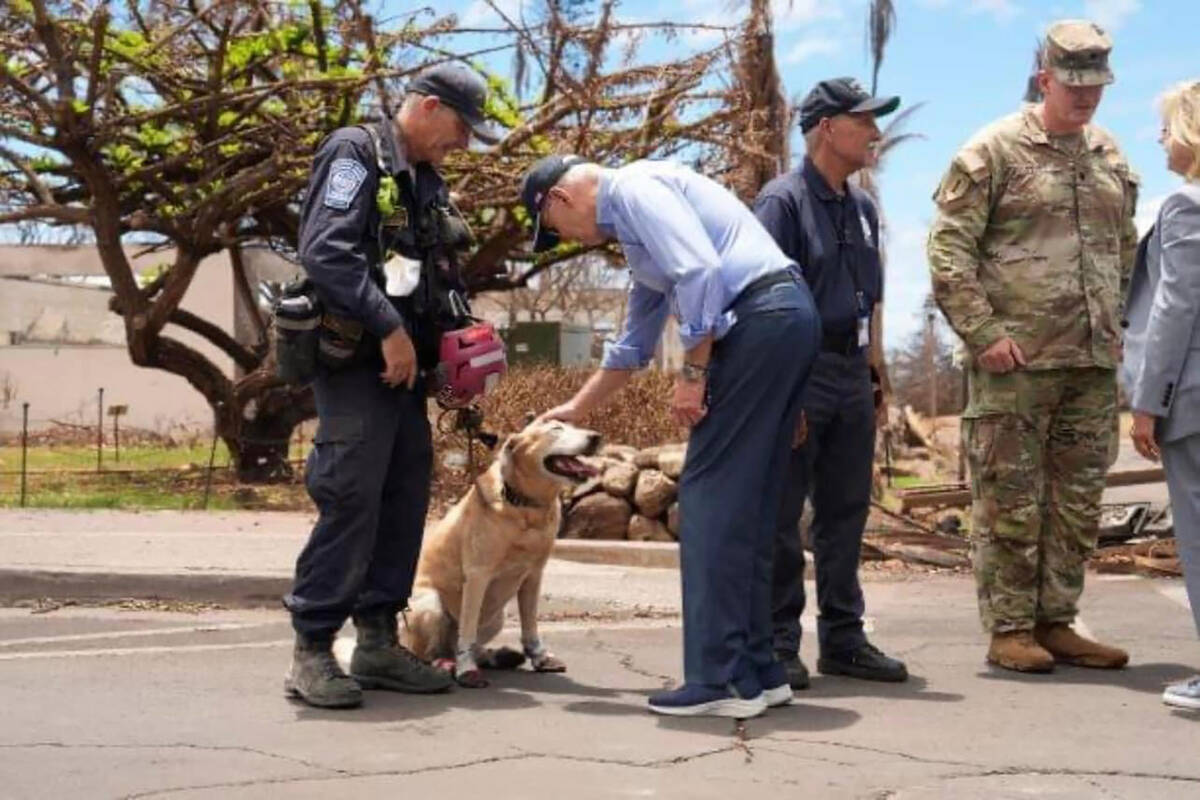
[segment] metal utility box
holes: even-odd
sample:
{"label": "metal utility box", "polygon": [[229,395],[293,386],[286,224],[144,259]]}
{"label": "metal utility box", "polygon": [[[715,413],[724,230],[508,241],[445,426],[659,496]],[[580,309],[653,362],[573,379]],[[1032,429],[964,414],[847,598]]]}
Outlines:
{"label": "metal utility box", "polygon": [[591,365],[591,345],[593,333],[587,326],[558,322],[518,322],[506,332],[509,364],[528,364],[540,362],[565,367],[586,367]]}

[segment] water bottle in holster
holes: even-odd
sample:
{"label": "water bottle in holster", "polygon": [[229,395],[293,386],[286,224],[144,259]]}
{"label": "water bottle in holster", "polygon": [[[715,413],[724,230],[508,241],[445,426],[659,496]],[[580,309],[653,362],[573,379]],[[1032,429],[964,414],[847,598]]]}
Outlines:
{"label": "water bottle in holster", "polygon": [[272,305],[273,319],[272,324],[277,376],[286,383],[301,386],[311,383],[316,374],[319,332],[322,315],[321,303],[308,279],[300,278],[287,283]]}

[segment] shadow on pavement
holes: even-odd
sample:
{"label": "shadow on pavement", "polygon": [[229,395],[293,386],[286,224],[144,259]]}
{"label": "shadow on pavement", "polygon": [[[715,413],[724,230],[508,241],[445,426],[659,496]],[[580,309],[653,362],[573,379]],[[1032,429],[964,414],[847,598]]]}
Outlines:
{"label": "shadow on pavement", "polygon": [[1052,674],[1026,674],[991,666],[976,674],[984,680],[997,680],[1018,683],[1041,684],[1053,683],[1072,685],[1106,685],[1148,693],[1160,694],[1167,685],[1194,675],[1196,667],[1179,664],[1163,663],[1137,663],[1120,670],[1105,670],[1059,665]]}
{"label": "shadow on pavement", "polygon": [[925,678],[911,674],[906,682],[898,683],[873,682],[839,677],[813,676],[810,688],[796,692],[797,700],[810,698],[814,699],[860,697],[876,697],[888,699],[929,701],[934,702],[961,702],[965,697],[961,694],[928,690],[928,682]]}
{"label": "shadow on pavement", "polygon": [[[768,710],[765,715],[745,722],[748,737],[761,736],[776,732],[810,732],[834,730],[850,726],[857,722],[861,715],[852,710],[794,702],[788,706]],[[601,716],[642,716],[663,730],[699,733],[728,737],[734,733],[734,719],[718,717],[673,717],[656,715],[649,712],[644,700],[639,697],[626,702],[604,701],[584,701],[568,704],[564,709],[573,712]]]}
{"label": "shadow on pavement", "polygon": [[522,691],[505,690],[494,685],[485,689],[473,690],[456,688],[446,693],[421,695],[382,691],[365,692],[363,705],[356,709],[321,709],[308,706],[296,698],[290,701],[296,709],[297,721],[343,719],[354,722],[413,721],[435,717],[451,709],[466,709],[484,711],[508,711],[534,708],[542,704],[531,695]]}
{"label": "shadow on pavement", "polygon": [[528,670],[516,670],[505,672],[488,672],[487,675],[493,687],[519,689],[525,691],[557,695],[578,695],[592,697],[613,697],[632,692],[643,691],[645,687],[618,688],[594,686],[580,683],[574,680],[569,673],[538,673]]}

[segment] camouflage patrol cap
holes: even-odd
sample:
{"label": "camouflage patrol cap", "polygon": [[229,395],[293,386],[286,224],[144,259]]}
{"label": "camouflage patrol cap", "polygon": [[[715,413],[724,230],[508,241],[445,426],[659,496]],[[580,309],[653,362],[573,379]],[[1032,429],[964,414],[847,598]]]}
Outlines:
{"label": "camouflage patrol cap", "polygon": [[1115,80],[1108,63],[1108,56],[1112,48],[1112,39],[1098,24],[1084,20],[1062,20],[1052,24],[1046,34],[1043,64],[1045,68],[1051,70],[1058,80],[1067,86],[1090,86],[1107,85]]}

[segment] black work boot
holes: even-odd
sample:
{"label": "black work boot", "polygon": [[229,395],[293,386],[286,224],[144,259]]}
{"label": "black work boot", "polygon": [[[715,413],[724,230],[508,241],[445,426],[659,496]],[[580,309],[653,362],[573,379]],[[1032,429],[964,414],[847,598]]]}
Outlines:
{"label": "black work boot", "polygon": [[365,689],[382,689],[410,693],[432,693],[446,691],[453,686],[454,680],[447,672],[438,669],[420,659],[408,649],[399,644],[396,614],[389,609],[354,614],[354,622],[357,632],[357,643],[351,662],[351,675]]}
{"label": "black work boot", "polygon": [[808,670],[806,666],[796,653],[781,651],[776,651],[776,660],[780,662],[786,670],[790,687],[795,690],[803,690],[809,688],[810,678]]}
{"label": "black work boot", "polygon": [[869,642],[865,642],[854,649],[822,655],[818,660],[817,668],[824,675],[841,675],[864,680],[887,682],[905,682],[908,676],[905,664],[900,660],[889,657]]}
{"label": "black work boot", "polygon": [[295,641],[293,662],[284,683],[285,692],[292,697],[298,697],[310,705],[323,708],[349,708],[359,706],[362,702],[362,693],[360,685],[342,671],[332,652],[332,637],[310,637],[298,634]]}

